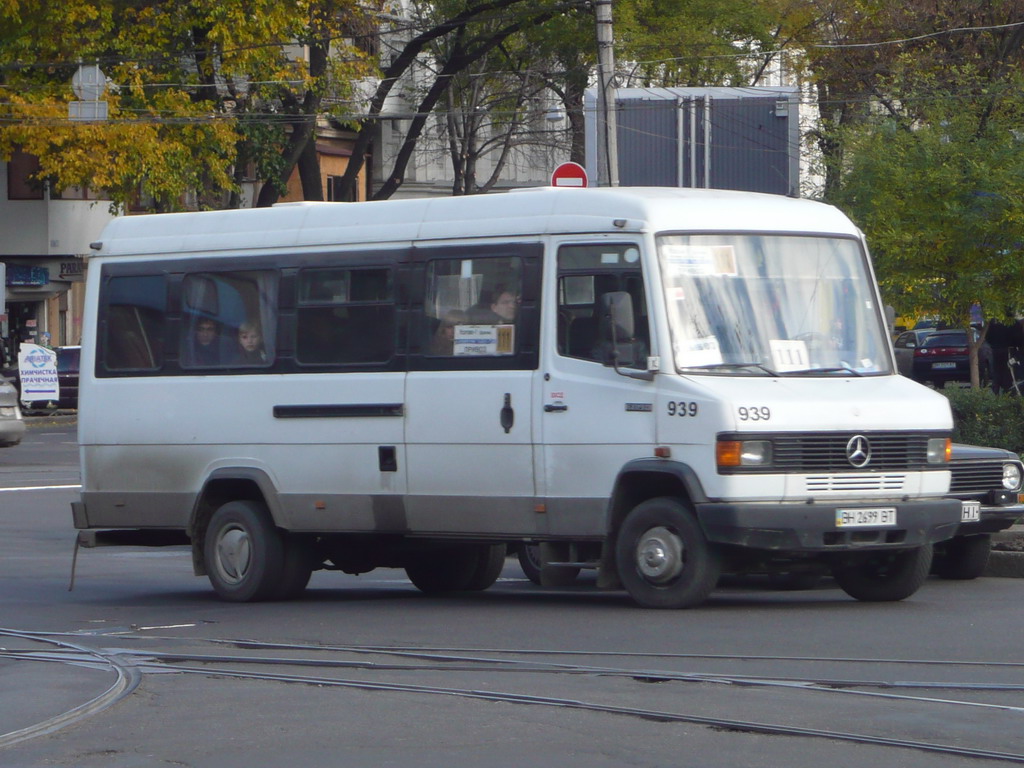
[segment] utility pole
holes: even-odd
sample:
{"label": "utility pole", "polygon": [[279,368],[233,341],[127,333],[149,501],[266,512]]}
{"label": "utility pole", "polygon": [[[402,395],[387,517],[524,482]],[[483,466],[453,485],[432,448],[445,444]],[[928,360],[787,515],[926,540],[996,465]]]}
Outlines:
{"label": "utility pole", "polygon": [[617,187],[619,183],[617,148],[616,91],[614,82],[615,72],[612,7],[612,0],[594,0],[596,20],[598,92],[598,145],[597,149],[598,165],[598,185]]}

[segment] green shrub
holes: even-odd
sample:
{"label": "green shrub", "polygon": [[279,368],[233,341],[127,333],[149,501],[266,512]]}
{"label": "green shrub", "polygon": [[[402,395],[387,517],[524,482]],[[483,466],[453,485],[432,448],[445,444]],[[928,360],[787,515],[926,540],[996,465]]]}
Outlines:
{"label": "green shrub", "polygon": [[950,400],[954,421],[953,438],[955,442],[1008,449],[1020,455],[1024,454],[1024,398],[1015,396],[993,394],[990,389],[948,388],[941,390]]}

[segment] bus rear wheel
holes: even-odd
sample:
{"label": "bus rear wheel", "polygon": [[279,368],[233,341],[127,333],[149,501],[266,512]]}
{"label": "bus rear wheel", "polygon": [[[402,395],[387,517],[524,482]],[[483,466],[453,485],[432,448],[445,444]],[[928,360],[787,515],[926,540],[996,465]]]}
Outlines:
{"label": "bus rear wheel", "polygon": [[857,600],[869,602],[886,602],[903,600],[916,592],[927,578],[932,563],[932,549],[931,544],[906,550],[861,553],[836,565],[833,569],[833,577],[842,590]]}
{"label": "bus rear wheel", "polygon": [[449,546],[427,548],[415,555],[405,567],[406,573],[411,582],[421,591],[428,594],[456,591],[480,591],[488,588],[496,581],[504,565],[506,550],[505,544],[492,545],[482,544],[460,544]]}
{"label": "bus rear wheel", "polygon": [[670,498],[654,498],[637,505],[627,516],[618,534],[616,545],[616,561],[620,579],[633,600],[644,608],[683,608],[695,606],[705,601],[717,584],[721,571],[721,558],[716,548],[708,542],[694,516],[680,501]]}
{"label": "bus rear wheel", "polygon": [[235,602],[245,602],[292,597],[304,588],[311,572],[310,558],[305,557],[301,540],[290,540],[274,526],[269,512],[263,503],[247,500],[227,502],[213,514],[204,539],[204,553],[209,580],[217,594],[223,599]]}

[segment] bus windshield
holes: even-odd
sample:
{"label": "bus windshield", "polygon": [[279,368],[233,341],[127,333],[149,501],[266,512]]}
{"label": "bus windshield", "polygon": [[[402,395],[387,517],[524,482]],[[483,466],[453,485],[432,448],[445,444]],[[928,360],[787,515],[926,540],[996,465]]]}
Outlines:
{"label": "bus windshield", "polygon": [[891,373],[882,317],[876,302],[864,253],[857,240],[850,238],[746,233],[702,235],[665,234],[657,237],[658,249],[676,367],[680,371],[762,376],[866,375]]}

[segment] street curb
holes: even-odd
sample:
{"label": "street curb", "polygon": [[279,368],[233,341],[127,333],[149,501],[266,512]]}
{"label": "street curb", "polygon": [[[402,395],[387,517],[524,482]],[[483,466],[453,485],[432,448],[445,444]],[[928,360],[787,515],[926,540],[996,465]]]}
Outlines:
{"label": "street curb", "polygon": [[27,429],[31,429],[55,426],[73,425],[77,423],[77,413],[73,412],[57,412],[52,414],[36,415],[24,414],[23,419]]}
{"label": "street curb", "polygon": [[984,575],[997,577],[1024,578],[1024,525],[1018,523],[1005,530],[992,534],[992,549]]}
{"label": "street curb", "polygon": [[992,550],[990,554],[984,575],[991,577],[1024,578],[1024,552]]}

